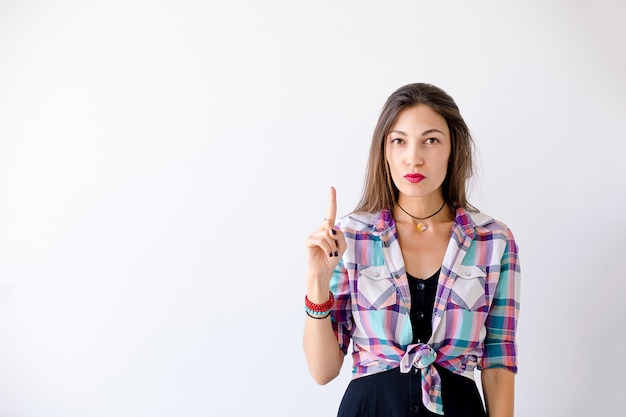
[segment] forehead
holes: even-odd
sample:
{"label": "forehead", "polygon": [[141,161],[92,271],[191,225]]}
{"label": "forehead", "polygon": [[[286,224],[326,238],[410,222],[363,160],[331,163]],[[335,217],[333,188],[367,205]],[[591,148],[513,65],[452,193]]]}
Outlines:
{"label": "forehead", "polygon": [[410,107],[402,110],[393,124],[390,131],[400,131],[409,134],[420,134],[423,132],[434,129],[439,130],[447,136],[449,135],[449,131],[447,123],[444,117],[428,106],[423,104]]}

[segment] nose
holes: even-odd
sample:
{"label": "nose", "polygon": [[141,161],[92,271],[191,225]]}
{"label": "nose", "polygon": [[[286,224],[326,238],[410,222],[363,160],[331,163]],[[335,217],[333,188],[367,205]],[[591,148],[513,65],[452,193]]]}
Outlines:
{"label": "nose", "polygon": [[418,145],[407,146],[406,152],[405,163],[409,166],[419,166],[423,165],[424,161]]}

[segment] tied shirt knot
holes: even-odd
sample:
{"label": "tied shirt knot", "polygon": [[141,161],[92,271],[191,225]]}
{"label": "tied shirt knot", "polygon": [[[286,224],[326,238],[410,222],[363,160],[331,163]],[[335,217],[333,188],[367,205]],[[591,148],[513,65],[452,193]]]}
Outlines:
{"label": "tied shirt knot", "polygon": [[400,369],[402,373],[409,373],[412,368],[421,369],[422,402],[427,409],[432,412],[438,414],[443,415],[443,409],[441,397],[441,378],[436,368],[431,365],[435,362],[437,355],[430,345],[421,343],[408,345],[407,350],[400,362]]}

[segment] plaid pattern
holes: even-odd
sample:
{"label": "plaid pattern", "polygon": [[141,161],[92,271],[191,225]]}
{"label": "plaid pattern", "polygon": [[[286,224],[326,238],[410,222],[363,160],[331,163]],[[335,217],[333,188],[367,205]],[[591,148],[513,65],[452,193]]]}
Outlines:
{"label": "plaid pattern", "polygon": [[427,344],[411,345],[412,331],[409,314],[411,305],[410,290],[393,218],[388,210],[373,214],[351,214],[341,219],[338,225],[345,234],[348,247],[331,280],[331,288],[336,300],[331,318],[340,347],[346,354],[351,340],[353,344],[353,379],[401,366],[402,372],[409,372],[413,366],[422,369],[422,387],[424,404],[433,412],[442,414],[440,377],[432,363],[432,352],[437,353],[434,362],[456,373],[473,379],[474,368],[503,367],[517,373],[517,355],[515,337],[519,307],[520,266],[517,246],[511,232],[505,225],[482,213],[470,213],[455,205],[456,219],[441,269],[432,320],[433,333]]}

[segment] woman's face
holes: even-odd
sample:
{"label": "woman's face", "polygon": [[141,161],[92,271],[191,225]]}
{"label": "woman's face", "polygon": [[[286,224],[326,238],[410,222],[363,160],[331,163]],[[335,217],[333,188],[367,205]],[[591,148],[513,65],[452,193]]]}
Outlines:
{"label": "woman's face", "polygon": [[425,197],[437,195],[441,195],[441,186],[446,176],[451,150],[451,141],[448,127],[444,118],[428,106],[420,104],[402,111],[385,140],[385,157],[388,164],[393,182],[399,190],[401,195],[408,197]]}

